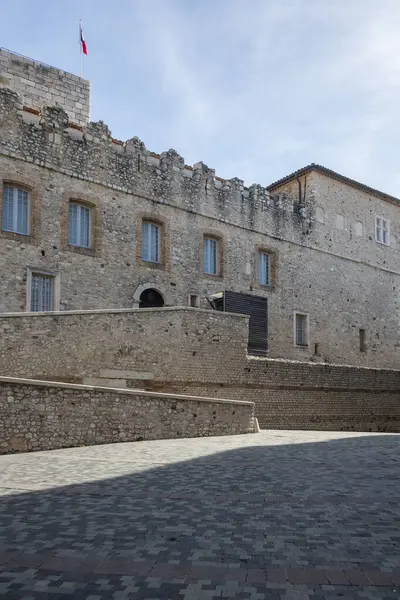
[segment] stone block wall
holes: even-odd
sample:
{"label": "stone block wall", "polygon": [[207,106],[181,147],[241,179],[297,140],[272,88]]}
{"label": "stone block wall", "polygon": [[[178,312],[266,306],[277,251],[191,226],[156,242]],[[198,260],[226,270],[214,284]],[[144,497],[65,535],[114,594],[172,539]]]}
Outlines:
{"label": "stone block wall", "polygon": [[250,403],[133,391],[13,379],[0,377],[0,453],[41,450],[96,444],[172,438],[254,433],[254,405]]}
{"label": "stone block wall", "polygon": [[83,127],[89,122],[90,110],[90,86],[89,82],[77,76],[44,64],[40,62],[7,50],[0,47],[0,86],[8,87],[20,96],[25,107],[32,109],[40,110],[43,106],[61,106],[69,116],[72,122]]}
{"label": "stone block wall", "polygon": [[0,373],[22,377],[131,388],[141,388],[149,391],[243,400],[255,403],[255,412],[261,427],[274,428],[379,431],[400,431],[400,371],[280,360],[251,358],[246,355],[248,317],[190,308],[153,309],[45,314],[0,315]]}
{"label": "stone block wall", "polygon": [[209,382],[189,382],[167,381],[160,384],[155,381],[144,382],[146,389],[153,390],[162,389],[169,392],[236,398],[255,402],[255,413],[261,428],[348,431],[371,431],[400,432],[400,371],[379,369],[361,368],[343,365],[323,365],[281,360],[248,358],[241,369],[229,372],[230,380],[222,373],[217,381]]}
{"label": "stone block wall", "polygon": [[248,324],[248,317],[202,309],[171,307],[172,308],[126,310],[47,313],[19,313],[0,316],[0,374],[11,376],[89,384],[111,381],[112,385],[137,387],[137,381],[151,380],[204,381],[216,379],[223,365],[230,369],[241,366],[246,356]]}

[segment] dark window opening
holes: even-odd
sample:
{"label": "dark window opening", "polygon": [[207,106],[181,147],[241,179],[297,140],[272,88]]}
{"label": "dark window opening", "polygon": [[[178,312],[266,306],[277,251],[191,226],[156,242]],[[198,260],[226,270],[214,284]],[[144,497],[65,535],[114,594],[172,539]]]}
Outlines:
{"label": "dark window opening", "polygon": [[164,307],[164,300],[161,294],[157,290],[150,288],[148,288],[141,293],[139,303],[139,307],[141,308]]}
{"label": "dark window opening", "polygon": [[359,338],[360,350],[361,352],[365,352],[366,350],[366,330],[364,329],[359,329]]}
{"label": "dark window opening", "polygon": [[200,305],[199,296],[191,294],[189,298],[189,304],[191,307],[198,308]]}

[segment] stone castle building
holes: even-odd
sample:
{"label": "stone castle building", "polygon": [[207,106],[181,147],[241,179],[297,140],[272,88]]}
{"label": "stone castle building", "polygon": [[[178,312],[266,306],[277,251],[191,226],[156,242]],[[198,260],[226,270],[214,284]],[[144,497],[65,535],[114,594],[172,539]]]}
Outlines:
{"label": "stone castle building", "polygon": [[251,314],[250,343],[255,353],[273,357],[391,368],[399,367],[399,274],[400,213],[399,200],[313,163],[266,187],[255,185],[246,188],[240,179],[223,180],[202,162],[189,167],[174,149],[155,155],[136,137],[124,142],[114,139],[105,123],[89,121],[90,89],[88,81],[5,50],[0,51],[0,312],[79,310],[183,305]]}

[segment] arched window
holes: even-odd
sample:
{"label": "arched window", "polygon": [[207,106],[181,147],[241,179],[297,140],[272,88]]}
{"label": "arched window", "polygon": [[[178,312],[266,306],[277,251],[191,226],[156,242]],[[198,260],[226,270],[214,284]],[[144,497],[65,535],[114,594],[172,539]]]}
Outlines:
{"label": "arched window", "polygon": [[359,221],[355,221],[353,225],[353,231],[356,236],[362,236],[363,234],[363,224]]}
{"label": "arched window", "polygon": [[147,288],[140,294],[139,308],[164,307],[164,299],[162,295],[155,289],[151,288]]}

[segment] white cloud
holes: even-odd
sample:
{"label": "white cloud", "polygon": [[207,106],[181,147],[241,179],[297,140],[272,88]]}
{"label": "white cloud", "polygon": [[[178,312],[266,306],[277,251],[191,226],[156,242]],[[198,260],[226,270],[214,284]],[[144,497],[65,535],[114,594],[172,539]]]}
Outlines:
{"label": "white cloud", "polygon": [[[395,194],[399,183],[394,157],[400,132],[398,109],[400,90],[400,3],[396,0],[387,0],[381,7],[373,0],[270,0],[207,0],[197,3],[180,0],[154,0],[135,4],[135,27],[141,33],[139,52],[142,68],[148,67],[148,77],[157,93],[152,106],[157,105],[156,125],[152,127],[152,139],[163,146],[151,149],[161,151],[174,146],[190,164],[202,159],[222,176],[243,178],[249,184],[255,181],[266,184],[312,161],[317,162]],[[145,115],[146,123],[150,122],[151,116]]]}
{"label": "white cloud", "polygon": [[[174,146],[190,164],[202,159],[224,177],[238,176],[250,185],[254,180],[265,185],[313,160],[393,194],[400,193],[400,180],[398,163],[400,79],[400,0],[387,0],[380,4],[375,0],[148,0],[90,1],[72,0],[67,14],[56,2],[51,5],[53,29],[49,36],[47,22],[39,17],[47,8],[48,0],[37,0],[34,7],[21,0],[16,0],[4,8],[3,17],[7,24],[2,43],[20,52],[75,72],[79,67],[76,27],[79,16],[83,16],[90,55],[85,63],[85,72],[92,80],[93,117],[105,121],[121,140],[138,134],[150,149],[160,152]],[[28,32],[21,39],[20,30]]]}

